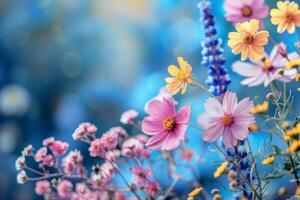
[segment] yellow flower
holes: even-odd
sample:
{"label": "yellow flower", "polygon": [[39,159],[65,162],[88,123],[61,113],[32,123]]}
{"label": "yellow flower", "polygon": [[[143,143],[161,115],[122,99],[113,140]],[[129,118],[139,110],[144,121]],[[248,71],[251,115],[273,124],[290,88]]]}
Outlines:
{"label": "yellow flower", "polygon": [[294,2],[284,1],[286,2],[278,1],[277,4],[278,9],[272,9],[270,12],[271,17],[271,21],[273,25],[278,25],[277,30],[277,32],[281,33],[285,31],[286,29],[289,33],[293,33],[295,30],[296,26],[300,26],[300,12],[298,4]]}
{"label": "yellow flower", "polygon": [[269,105],[268,101],[265,101],[261,104],[257,104],[255,107],[251,108],[250,113],[255,114],[260,114],[265,112],[268,111],[269,107]]}
{"label": "yellow flower", "polygon": [[298,137],[300,134],[300,123],[296,123],[298,124],[294,127],[285,131],[285,135],[284,138],[287,142],[288,141],[295,139],[298,139]]}
{"label": "yellow flower", "polygon": [[291,69],[298,68],[296,67],[300,66],[300,59],[294,59],[296,60],[291,60],[286,63],[286,68]]}
{"label": "yellow flower", "polygon": [[242,61],[247,59],[248,57],[253,60],[258,60],[262,57],[264,53],[264,48],[262,47],[268,43],[269,32],[267,31],[259,31],[259,21],[255,19],[251,19],[250,21],[242,23],[237,23],[236,28],[237,32],[230,32],[229,35],[228,47],[232,48],[232,52],[235,54],[240,54],[241,52],[241,59]]}
{"label": "yellow flower", "polygon": [[249,131],[253,132],[257,132],[259,129],[257,125],[258,124],[254,124],[252,125],[248,128],[249,130]]}
{"label": "yellow flower", "polygon": [[167,86],[168,90],[174,95],[177,94],[180,89],[182,89],[181,93],[184,94],[186,91],[187,85],[192,83],[191,72],[192,72],[192,68],[189,64],[189,63],[185,61],[182,57],[178,57],[177,59],[180,67],[180,70],[177,66],[173,65],[170,65],[168,68],[168,72],[174,77],[167,77],[165,80],[168,85]]}
{"label": "yellow flower", "polygon": [[187,195],[190,197],[194,197],[200,194],[200,192],[204,189],[201,187],[197,187],[199,188],[196,188],[191,192]]}
{"label": "yellow flower", "polygon": [[273,164],[275,160],[275,157],[274,156],[270,156],[266,158],[262,161],[262,164],[267,165]]}
{"label": "yellow flower", "polygon": [[226,161],[222,163],[217,169],[214,174],[214,178],[218,178],[220,176],[226,171],[228,163],[227,161]]}
{"label": "yellow flower", "polygon": [[300,196],[300,186],[297,186],[295,193],[295,195]]}
{"label": "yellow flower", "polygon": [[291,153],[296,152],[300,150],[300,140],[296,140],[298,141],[294,141],[290,146],[288,149],[288,153]]}

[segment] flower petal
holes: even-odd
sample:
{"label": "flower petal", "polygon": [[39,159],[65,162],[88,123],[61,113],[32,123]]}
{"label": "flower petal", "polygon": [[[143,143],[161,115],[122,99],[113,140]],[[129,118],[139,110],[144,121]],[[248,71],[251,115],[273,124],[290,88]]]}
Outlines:
{"label": "flower petal", "polygon": [[162,121],[156,120],[149,116],[143,119],[141,127],[143,132],[148,135],[155,135],[160,133],[165,130],[164,129]]}
{"label": "flower petal", "polygon": [[223,106],[225,113],[226,114],[231,115],[234,111],[235,108],[237,104],[237,97],[235,93],[231,92],[226,92],[223,99]]}

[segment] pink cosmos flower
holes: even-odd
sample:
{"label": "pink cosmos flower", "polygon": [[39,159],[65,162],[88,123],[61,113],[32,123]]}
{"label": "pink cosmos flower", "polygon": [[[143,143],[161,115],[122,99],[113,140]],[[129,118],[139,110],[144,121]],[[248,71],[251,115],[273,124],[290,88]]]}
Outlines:
{"label": "pink cosmos flower", "polygon": [[34,157],[34,159],[38,162],[42,161],[45,156],[47,155],[47,148],[45,147],[43,147],[39,149],[36,153]]}
{"label": "pink cosmos flower", "polygon": [[251,19],[256,19],[260,20],[268,15],[269,10],[268,6],[264,5],[264,0],[226,0],[224,4],[224,8],[226,17],[227,20],[232,22],[235,24],[242,22],[248,21]]}
{"label": "pink cosmos flower", "polygon": [[213,142],[222,136],[225,147],[229,148],[237,145],[238,140],[242,141],[246,138],[249,133],[248,128],[253,124],[255,124],[255,118],[251,113],[250,115],[250,110],[253,106],[253,102],[248,99],[250,98],[245,98],[238,103],[236,94],[232,92],[226,92],[224,95],[222,104],[217,100],[213,98],[209,98],[204,105],[206,112],[199,115],[198,122],[201,127],[205,129],[203,139],[209,142]]}
{"label": "pink cosmos flower", "polygon": [[147,184],[148,183],[148,179],[153,176],[152,173],[152,171],[150,167],[149,166],[144,168],[140,167],[141,166],[137,166],[132,169],[132,180],[140,187],[141,187]]}
{"label": "pink cosmos flower", "polygon": [[126,111],[121,115],[120,122],[124,124],[132,124],[134,119],[138,116],[139,113],[135,110],[133,109],[129,109],[131,110]]}
{"label": "pink cosmos flower", "polygon": [[[285,54],[281,51],[285,51],[285,47],[282,43],[275,46],[271,52],[270,56],[264,55],[261,60],[252,63],[242,62],[239,61],[234,63],[232,67],[235,72],[242,76],[247,77],[240,84],[247,85],[250,87],[255,86],[262,84],[266,87],[274,80],[278,80],[283,82],[287,82],[292,81],[297,73],[297,69],[289,69],[285,68],[285,64],[289,61],[282,55]],[[289,59],[293,60],[299,57],[296,52],[291,54],[287,55]],[[281,71],[284,73],[279,73]]]}
{"label": "pink cosmos flower", "polygon": [[40,181],[36,182],[35,191],[35,193],[39,195],[43,195],[47,193],[50,193],[51,191],[51,187],[49,182],[45,180],[44,181]]}
{"label": "pink cosmos flower", "polygon": [[73,186],[71,182],[67,180],[63,180],[58,184],[57,189],[57,190],[59,197],[64,198],[70,198],[72,194],[72,190]]}
{"label": "pink cosmos flower", "polygon": [[145,134],[153,136],[147,141],[146,145],[151,149],[155,149],[160,148],[163,150],[169,150],[177,148],[180,142],[180,140],[184,140],[185,135],[189,120],[190,120],[190,105],[187,105],[181,108],[176,113],[174,101],[170,98],[163,98],[162,102],[158,100],[153,100],[149,103],[148,110],[149,115],[143,119],[142,125],[142,129]]}
{"label": "pink cosmos flower", "polygon": [[68,149],[69,146],[68,143],[63,142],[58,140],[55,141],[51,144],[49,148],[50,148],[50,149],[53,153],[55,155],[61,155],[65,154]]}

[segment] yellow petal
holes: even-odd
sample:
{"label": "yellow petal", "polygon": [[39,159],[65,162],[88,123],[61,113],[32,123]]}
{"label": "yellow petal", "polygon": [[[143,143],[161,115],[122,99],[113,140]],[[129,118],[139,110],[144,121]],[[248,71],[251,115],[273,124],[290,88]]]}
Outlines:
{"label": "yellow petal", "polygon": [[178,67],[174,65],[170,65],[168,68],[168,72],[173,76],[177,76],[180,71]]}
{"label": "yellow petal", "polygon": [[175,78],[173,77],[167,77],[166,79],[165,77],[165,82],[169,84],[170,83],[174,82],[175,80]]}
{"label": "yellow petal", "polygon": [[241,56],[241,61],[243,61],[247,59],[248,58],[249,48],[247,47],[243,49]]}

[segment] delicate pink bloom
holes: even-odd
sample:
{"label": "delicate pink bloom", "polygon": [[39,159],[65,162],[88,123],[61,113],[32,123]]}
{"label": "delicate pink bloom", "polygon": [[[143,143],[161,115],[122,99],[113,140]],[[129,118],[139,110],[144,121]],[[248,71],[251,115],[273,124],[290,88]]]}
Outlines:
{"label": "delicate pink bloom", "polygon": [[[292,81],[297,73],[297,69],[289,69],[285,68],[285,64],[287,63],[287,59],[282,56],[282,52],[279,50],[285,48],[283,44],[275,46],[271,52],[270,56],[266,55],[259,61],[251,63],[243,62],[238,61],[234,63],[232,67],[235,72],[242,76],[247,77],[240,84],[247,85],[250,87],[255,86],[262,84],[266,87],[274,80],[279,80],[283,82],[288,82]],[[298,58],[297,53],[292,53],[288,55],[288,58],[292,60]],[[278,72],[283,70],[283,74]]]}
{"label": "delicate pink bloom", "polygon": [[75,164],[71,162],[66,163],[64,164],[65,168],[64,166],[64,172],[69,175],[72,173],[75,167]]}
{"label": "delicate pink bloom", "polygon": [[42,163],[44,164],[42,165],[49,166],[53,166],[54,164],[54,159],[52,155],[48,155],[44,157]]}
{"label": "delicate pink bloom", "polygon": [[149,108],[148,110],[149,116],[145,117],[142,123],[142,129],[145,134],[153,136],[147,141],[146,145],[151,149],[155,149],[160,148],[163,150],[171,150],[177,148],[180,142],[180,140],[184,140],[187,127],[188,127],[188,123],[190,119],[190,107],[191,106],[187,105],[181,108],[176,113],[174,101],[169,98],[164,98],[163,101],[154,100],[149,103]]}
{"label": "delicate pink bloom", "polygon": [[154,100],[164,101],[163,100],[164,98],[168,98],[172,99],[172,100],[176,106],[178,103],[173,97],[172,93],[166,88],[168,87],[164,87],[160,89],[159,94],[147,102],[144,107],[144,109],[148,114],[149,103]]}
{"label": "delicate pink bloom", "polygon": [[124,142],[124,139],[125,141],[128,137],[128,134],[125,129],[119,126],[115,126],[117,127],[113,127],[109,129],[109,132],[113,132],[117,133],[118,137],[118,140],[120,144]]}
{"label": "delicate pink bloom", "polygon": [[135,158],[140,155],[140,154],[144,147],[144,145],[135,138],[129,138],[123,143],[122,148],[122,155],[127,157],[134,158]]}
{"label": "delicate pink bloom", "polygon": [[43,147],[39,149],[36,153],[34,157],[37,162],[38,162],[42,161],[47,154],[47,148],[45,147]]}
{"label": "delicate pink bloom", "polygon": [[58,184],[57,189],[57,190],[59,197],[64,198],[70,198],[72,194],[72,190],[73,186],[71,182],[67,180],[63,180]]}
{"label": "delicate pink bloom", "polygon": [[147,185],[145,186],[144,191],[150,195],[152,197],[154,197],[156,195],[157,191],[161,189],[159,185],[156,181],[149,181]]}
{"label": "delicate pink bloom", "polygon": [[69,153],[64,159],[64,163],[74,163],[72,164],[77,165],[81,163],[83,159],[83,156],[82,156],[80,151],[79,150],[75,150],[70,152]]}
{"label": "delicate pink bloom", "polygon": [[252,19],[256,19],[260,20],[268,15],[269,9],[267,5],[264,5],[264,0],[226,0],[224,4],[225,15],[227,20],[232,22],[235,24],[242,22],[248,21]]}
{"label": "delicate pink bloom", "polygon": [[184,160],[187,162],[191,161],[194,155],[194,153],[193,149],[189,148],[185,148],[181,150],[181,154]]}
{"label": "delicate pink bloom", "polygon": [[[95,166],[92,175],[92,183],[94,187],[105,187],[109,184],[113,177],[115,172],[115,170],[111,163],[105,162],[99,167],[98,165]],[[98,170],[95,170],[96,169]]]}
{"label": "delicate pink bloom", "polygon": [[77,183],[76,186],[76,192],[81,195],[82,195],[86,194],[89,190],[86,184],[84,183]]}
{"label": "delicate pink bloom", "polygon": [[19,171],[19,173],[17,175],[17,181],[19,184],[23,184],[27,181],[28,177],[25,171],[23,170]]}
{"label": "delicate pink bloom", "polygon": [[23,149],[22,154],[24,156],[29,156],[33,155],[33,146],[31,145],[29,145]]}
{"label": "delicate pink bloom", "polygon": [[50,148],[53,153],[53,154],[57,155],[61,155],[65,154],[68,149],[69,146],[68,143],[63,142],[58,140],[54,141],[50,146]]}
{"label": "delicate pink bloom", "polygon": [[98,139],[93,140],[90,144],[89,150],[90,154],[90,156],[95,157],[103,157],[105,153],[105,145],[102,140],[98,138]]}
{"label": "delicate pink bloom", "polygon": [[105,145],[105,147],[107,150],[111,150],[115,149],[118,143],[118,133],[116,131],[112,131],[110,130],[108,131],[102,135],[101,139]]}
{"label": "delicate pink bloom", "polygon": [[120,122],[124,124],[131,124],[133,123],[135,118],[137,117],[139,113],[136,110],[132,109],[127,111],[126,111],[121,115]]}
{"label": "delicate pink bloom", "polygon": [[87,172],[84,166],[80,165],[76,167],[78,168],[76,170],[78,175],[83,176],[87,173]]}
{"label": "delicate pink bloom", "polygon": [[97,131],[97,127],[95,125],[88,122],[83,122],[85,123],[81,123],[76,129],[72,135],[72,136],[74,140],[78,140],[84,136],[85,134],[94,135],[95,135]]}
{"label": "delicate pink bloom", "polygon": [[24,168],[26,165],[25,161],[25,157],[23,156],[19,156],[21,157],[18,157],[15,163],[15,166],[16,170],[20,170]]}
{"label": "delicate pink bloom", "polygon": [[136,139],[140,142],[145,145],[147,142],[149,138],[149,137],[143,134],[140,134],[136,136]]}
{"label": "delicate pink bloom", "polygon": [[114,200],[126,200],[126,196],[125,193],[121,192],[115,192],[114,196]]}
{"label": "delicate pink bloom", "polygon": [[36,182],[35,191],[35,193],[39,195],[43,195],[47,193],[50,193],[51,191],[51,186],[49,182],[45,180],[44,181],[40,181]]}
{"label": "delicate pink bloom", "polygon": [[43,140],[43,145],[46,146],[50,146],[55,140],[55,138],[54,137],[50,137]]}
{"label": "delicate pink bloom", "polygon": [[137,166],[132,169],[132,180],[140,187],[141,187],[148,183],[148,179],[153,176],[152,173],[152,171],[150,167],[149,166],[144,168],[140,167],[141,166]]}
{"label": "delicate pink bloom", "polygon": [[209,142],[213,142],[222,136],[225,147],[229,148],[237,145],[238,140],[242,141],[248,136],[249,132],[248,127],[255,123],[255,118],[251,113],[250,115],[250,110],[253,106],[253,102],[248,99],[250,98],[245,98],[238,103],[236,94],[232,92],[226,92],[224,95],[222,104],[217,100],[213,98],[209,98],[204,105],[206,112],[199,115],[198,120],[199,125],[205,129],[203,139]]}

